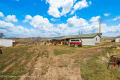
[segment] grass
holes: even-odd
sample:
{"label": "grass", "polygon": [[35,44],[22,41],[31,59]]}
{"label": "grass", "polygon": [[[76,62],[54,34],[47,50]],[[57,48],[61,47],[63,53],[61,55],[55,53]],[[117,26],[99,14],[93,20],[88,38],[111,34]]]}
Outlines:
{"label": "grass", "polygon": [[[32,59],[32,58],[36,56],[35,60],[37,60],[37,59],[40,55],[40,53],[35,53],[35,52],[34,48],[33,50],[29,49],[35,46],[30,45],[32,46],[27,45],[29,46],[21,46],[13,47],[3,48],[2,51],[3,49],[3,54],[0,54],[0,75],[9,76],[20,76],[27,73],[30,66],[28,66],[28,62],[29,64],[30,62]],[[19,77],[15,77],[13,78],[7,78],[7,80],[18,80]],[[2,80],[5,78],[1,77],[0,76],[0,80]],[[13,64],[11,63],[15,64],[11,66],[10,68],[9,66],[11,65],[9,64]],[[7,70],[5,70],[6,68],[9,67],[9,68]],[[4,70],[6,71],[3,72],[3,69]],[[30,50],[32,51],[29,51]]]}
{"label": "grass", "polygon": [[56,49],[55,48],[54,53],[55,56],[65,54],[70,54],[75,52],[75,50],[74,49],[64,50],[58,50]]}
{"label": "grass", "polygon": [[[46,50],[42,51],[42,46],[37,47],[34,45],[25,45],[25,47],[22,43],[22,45],[18,45],[15,47],[3,48],[3,54],[0,54],[0,75],[18,76],[19,76],[23,75],[27,73],[28,73],[30,69],[31,69],[32,69],[31,65],[27,65],[32,61],[30,60],[35,59],[31,62],[35,63],[38,59],[40,57],[44,57],[49,58],[49,52]],[[104,54],[97,54],[99,55],[94,54],[93,56],[88,55],[87,57],[87,54],[83,55],[81,55],[85,53],[79,52],[81,53],[80,57],[76,55],[74,63],[77,64],[81,64],[81,75],[83,80],[120,80],[120,75],[119,77],[120,72],[120,68],[115,68],[107,69],[107,62],[103,61],[102,61],[103,63],[100,62],[102,57],[106,58],[106,52],[110,53],[110,55],[115,54],[120,54],[120,50],[110,48],[106,48],[105,47],[106,51],[102,53]],[[66,49],[61,48],[55,49],[54,50],[54,55],[58,57],[57,55],[70,54],[75,53],[78,48],[73,47],[67,48],[67,46],[60,46],[62,47],[66,47]],[[61,63],[58,67],[62,68],[64,67],[68,67],[68,65],[64,62],[65,63]],[[45,75],[47,71],[47,67],[45,66],[44,66],[41,68],[44,70],[42,74]],[[14,63],[14,65],[4,72],[1,72],[5,69],[12,63]],[[8,78],[5,80],[18,80],[18,77],[14,78]],[[81,61],[80,59],[88,58],[91,57],[85,62]],[[88,46],[86,47],[81,47],[84,48],[91,48],[94,46]],[[4,80],[5,79],[0,77],[0,80]],[[30,74],[33,71],[31,70]]]}
{"label": "grass", "polygon": [[[101,60],[102,56],[103,57],[107,59],[105,54],[102,54],[98,56],[95,56],[89,60],[85,63],[82,62],[81,65],[81,75],[83,80],[120,80],[120,75],[119,77],[120,72],[120,68],[116,67],[115,68],[107,69],[107,66],[108,62],[104,61]],[[112,50],[114,49],[106,48],[107,51],[112,54],[111,52],[115,52]],[[98,61],[100,61],[104,62],[102,63]]]}
{"label": "grass", "polygon": [[83,46],[80,48],[92,48],[97,46],[92,46],[88,45],[90,46]]}

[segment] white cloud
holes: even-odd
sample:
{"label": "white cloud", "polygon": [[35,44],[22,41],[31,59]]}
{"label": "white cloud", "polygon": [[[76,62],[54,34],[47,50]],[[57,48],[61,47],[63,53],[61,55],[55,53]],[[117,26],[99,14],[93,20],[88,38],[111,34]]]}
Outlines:
{"label": "white cloud", "polygon": [[97,17],[92,17],[90,20],[90,22],[98,22],[101,17],[99,16],[95,16]]}
{"label": "white cloud", "polygon": [[[80,30],[81,31],[84,33],[82,34],[87,33],[97,33],[99,28],[99,25],[98,20],[100,17],[101,16],[92,17],[89,21],[83,18],[78,18],[80,17],[74,16],[72,17],[67,19],[66,23],[56,24],[54,24],[50,23],[48,19],[43,17],[39,15],[35,15],[37,16],[33,16],[31,20],[31,18],[27,18],[29,19],[29,23],[32,27],[31,28],[27,28],[23,26],[19,25],[16,25],[13,23],[0,20],[0,32],[2,32],[9,37],[47,37],[60,36],[71,35],[75,35],[79,34]],[[109,26],[106,24],[102,24],[102,33],[104,34],[111,34],[113,33],[120,34],[120,24],[115,26]],[[112,35],[108,35],[110,36]]]}
{"label": "white cloud", "polygon": [[114,36],[114,37],[118,35],[120,35],[120,24],[113,26],[109,26],[106,24],[102,24],[102,32],[104,35],[105,36]]}
{"label": "white cloud", "polygon": [[54,17],[60,17],[61,16],[59,11],[58,8],[53,7],[49,7],[49,9],[48,14],[53,16]]}
{"label": "white cloud", "polygon": [[[61,17],[61,16],[64,16],[70,12],[71,12],[71,9],[74,8],[74,10],[72,11],[73,14],[75,11],[79,9],[82,9],[82,8],[88,7],[89,4],[93,3],[91,1],[89,3],[86,0],[83,0],[78,2],[76,4],[75,3],[77,0],[46,0],[47,3],[49,3],[49,10],[48,10],[48,14],[54,17]],[[75,5],[74,4],[75,4]],[[61,10],[60,10],[61,9]]]}
{"label": "white cloud", "polygon": [[120,16],[116,16],[113,20],[114,21],[120,20]]}
{"label": "white cloud", "polygon": [[104,16],[110,16],[110,14],[108,13],[104,13]]}
{"label": "white cloud", "polygon": [[17,17],[16,19],[16,15],[8,15],[5,19],[6,21],[11,22],[18,22]]}
{"label": "white cloud", "polygon": [[30,24],[33,28],[39,32],[43,32],[41,33],[42,35],[44,32],[44,36],[49,36],[47,35],[51,36],[56,35],[55,31],[56,33],[55,29],[56,30],[53,24],[50,23],[48,19],[43,17],[39,15],[37,15],[35,16],[31,19]]}
{"label": "white cloud", "polygon": [[50,20],[54,22],[59,21],[61,20],[57,18],[51,18]]}
{"label": "white cloud", "polygon": [[53,25],[51,24],[47,18],[43,18],[43,17],[39,15],[35,15],[37,16],[34,16],[30,22],[31,25],[35,28],[43,29],[50,30],[51,30]]}
{"label": "white cloud", "polygon": [[73,9],[74,8],[72,12],[70,13],[72,14],[77,10],[79,10],[85,8],[89,6],[89,4],[92,4],[91,0],[90,2],[85,1],[87,0],[83,0],[78,2],[74,5]]}
{"label": "white cloud", "polygon": [[[25,37],[28,36],[28,34],[30,34],[31,33],[29,29],[26,28],[24,26],[16,26],[13,24],[9,22],[2,21],[0,20],[0,31],[5,34],[5,35],[9,37],[10,36],[10,37],[13,37],[14,36],[14,37],[22,37],[22,36]],[[29,36],[30,36],[30,35]]]}
{"label": "white cloud", "polygon": [[50,20],[55,22],[57,20],[53,18],[50,18],[52,19]]}
{"label": "white cloud", "polygon": [[26,15],[25,17],[25,21],[24,19],[23,22],[27,22],[31,20],[32,18],[32,16],[30,15]]}
{"label": "white cloud", "polygon": [[0,17],[4,17],[4,15],[1,11],[0,13]]}
{"label": "white cloud", "polygon": [[[88,33],[98,33],[99,31],[99,24],[98,20],[100,19],[100,16],[93,17],[89,20],[91,21],[88,21],[83,18],[79,18],[76,16],[74,16],[68,19],[66,24],[58,24],[59,28],[60,26],[61,34],[63,35],[65,35],[78,34],[80,30],[81,32],[82,30],[83,34]],[[115,26],[109,26],[106,24],[102,24],[102,31],[103,35],[115,33],[118,34],[120,34],[120,24]],[[115,34],[113,35],[106,35],[109,36],[117,36]],[[92,23],[89,23],[90,22]]]}
{"label": "white cloud", "polygon": [[[48,2],[50,6],[49,5],[49,10],[48,11],[49,15],[52,15],[54,17],[59,17],[63,15],[65,15],[70,12],[71,9],[73,5],[76,0],[46,0],[47,4]],[[59,11],[60,7],[62,9],[63,10]]]}
{"label": "white cloud", "polygon": [[82,18],[78,18],[77,16],[73,16],[73,17],[68,19],[67,22],[69,26],[76,27],[83,27],[88,26],[88,22],[86,20]]}

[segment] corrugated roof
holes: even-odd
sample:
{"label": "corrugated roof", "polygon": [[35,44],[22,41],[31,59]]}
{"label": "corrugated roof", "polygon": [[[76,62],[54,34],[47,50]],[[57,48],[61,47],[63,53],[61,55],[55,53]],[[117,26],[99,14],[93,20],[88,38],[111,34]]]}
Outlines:
{"label": "corrugated roof", "polygon": [[69,39],[72,38],[70,39],[75,38],[93,38],[98,35],[99,36],[103,35],[101,34],[103,33],[94,33],[90,34],[86,34],[76,35],[65,36],[57,37],[51,38],[54,40],[58,40]]}
{"label": "corrugated roof", "polygon": [[120,36],[115,37],[118,38],[120,38]]}
{"label": "corrugated roof", "polygon": [[102,35],[98,33],[94,33],[92,34],[86,34],[76,35],[66,36],[64,37],[65,39],[70,38],[93,38],[98,35]]}

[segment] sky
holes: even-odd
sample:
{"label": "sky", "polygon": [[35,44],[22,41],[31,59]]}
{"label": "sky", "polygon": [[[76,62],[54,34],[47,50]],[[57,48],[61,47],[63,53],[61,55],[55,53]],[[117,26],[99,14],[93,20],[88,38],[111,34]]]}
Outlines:
{"label": "sky", "polygon": [[120,0],[0,0],[0,33],[4,33],[5,37],[54,37],[61,36],[74,35],[83,34],[98,33],[99,31],[99,21],[101,20],[101,30],[103,34],[103,36],[116,36],[120,35],[120,10],[119,12],[120,6],[119,7]]}

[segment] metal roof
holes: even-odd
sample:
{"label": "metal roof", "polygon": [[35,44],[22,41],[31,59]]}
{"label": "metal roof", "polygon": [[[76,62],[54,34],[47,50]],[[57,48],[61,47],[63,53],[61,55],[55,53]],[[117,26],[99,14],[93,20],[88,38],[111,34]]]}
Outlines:
{"label": "metal roof", "polygon": [[99,36],[103,34],[100,33],[94,33],[90,34],[86,34],[76,35],[67,36],[63,37],[66,39],[71,38],[93,38],[98,35]]}
{"label": "metal roof", "polygon": [[118,38],[120,38],[120,36],[115,37]]}
{"label": "metal roof", "polygon": [[98,35],[99,36],[103,35],[101,34],[103,33],[93,33],[91,34],[87,34],[75,35],[71,35],[67,36],[55,37],[51,39],[56,40],[58,40],[69,39],[82,38],[93,38]]}

